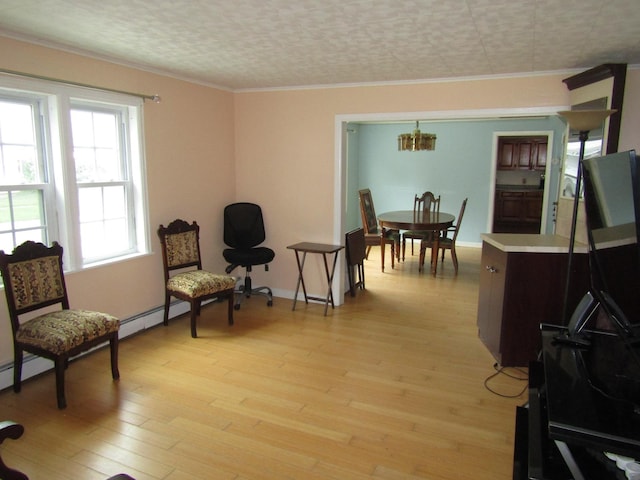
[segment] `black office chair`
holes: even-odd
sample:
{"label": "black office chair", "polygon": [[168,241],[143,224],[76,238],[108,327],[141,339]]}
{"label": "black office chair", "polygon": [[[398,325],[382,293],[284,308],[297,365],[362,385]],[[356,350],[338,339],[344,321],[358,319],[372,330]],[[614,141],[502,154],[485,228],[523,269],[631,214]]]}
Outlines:
{"label": "black office chair", "polygon": [[266,238],[261,206],[252,203],[240,202],[226,206],[224,212],[224,243],[231,248],[224,249],[223,255],[229,265],[226,269],[226,273],[231,273],[236,267],[240,266],[246,269],[244,284],[236,291],[237,296],[234,308],[238,310],[244,298],[253,295],[262,295],[266,297],[268,306],[273,306],[273,298],[271,289],[266,286],[253,288],[250,275],[253,265],[265,265],[265,271],[268,271],[268,263],[272,261],[275,255],[274,251],[267,247],[259,246]]}

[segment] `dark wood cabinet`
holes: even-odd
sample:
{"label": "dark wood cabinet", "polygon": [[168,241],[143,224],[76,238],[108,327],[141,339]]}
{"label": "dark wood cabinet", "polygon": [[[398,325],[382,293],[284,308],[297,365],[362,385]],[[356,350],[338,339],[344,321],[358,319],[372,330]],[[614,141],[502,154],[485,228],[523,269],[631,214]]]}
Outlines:
{"label": "dark wood cabinet", "polygon": [[[505,252],[484,241],[482,248],[480,283],[477,322],[479,337],[501,366],[527,366],[530,361],[535,360],[540,350],[540,324],[543,319],[547,323],[562,324],[567,263],[567,253],[549,253]],[[573,309],[588,288],[589,280],[587,254],[574,254],[574,272],[572,276],[572,294],[568,304]]]}
{"label": "dark wood cabinet", "polygon": [[526,170],[545,170],[547,159],[547,149],[548,141],[547,137],[541,136],[533,136],[531,137],[500,137],[498,144],[498,163],[497,168],[500,170],[511,170],[515,169]]}
{"label": "dark wood cabinet", "polygon": [[495,199],[494,220],[493,233],[540,233],[540,228],[542,211],[543,195],[543,190],[532,190],[528,191],[524,190],[497,190]]}

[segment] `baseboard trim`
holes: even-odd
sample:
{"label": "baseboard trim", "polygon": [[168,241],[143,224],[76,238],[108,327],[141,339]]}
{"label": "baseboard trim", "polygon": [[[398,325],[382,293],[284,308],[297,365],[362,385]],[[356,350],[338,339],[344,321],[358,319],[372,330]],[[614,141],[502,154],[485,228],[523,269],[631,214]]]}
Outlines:
{"label": "baseboard trim", "polygon": [[[160,324],[163,322],[164,307],[157,307],[132,317],[120,321],[119,339],[123,339],[129,336]],[[33,355],[26,354],[23,361],[22,376],[23,381],[40,374],[53,369],[53,362],[47,359]],[[0,391],[13,386],[13,361],[0,366]],[[172,303],[170,310],[170,318],[174,318],[188,312],[189,310],[189,303],[181,301]],[[85,355],[97,349],[106,347],[108,342],[86,352],[75,358]]]}

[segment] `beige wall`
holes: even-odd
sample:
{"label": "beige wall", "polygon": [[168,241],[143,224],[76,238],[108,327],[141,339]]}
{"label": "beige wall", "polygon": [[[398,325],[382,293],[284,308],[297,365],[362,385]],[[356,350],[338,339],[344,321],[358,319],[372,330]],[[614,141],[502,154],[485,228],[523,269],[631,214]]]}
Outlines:
{"label": "beige wall", "polygon": [[[67,280],[72,307],[103,310],[123,318],[130,317],[163,304],[162,264],[156,232],[159,223],[165,224],[178,217],[201,224],[204,268],[223,270],[226,265],[221,255],[223,246],[221,230],[223,207],[235,198],[233,143],[233,93],[189,83],[112,64],[10,40],[0,37],[0,68],[25,72],[116,89],[147,94],[161,94],[162,103],[145,102],[144,121],[152,254],[132,260],[68,275]],[[0,366],[12,360],[13,353],[4,292],[0,296]]]}
{"label": "beige wall", "polygon": [[[163,304],[161,261],[155,231],[158,225],[179,217],[198,221],[202,227],[204,267],[221,271],[225,265],[222,256],[222,210],[225,204],[235,201],[253,201],[263,206],[267,227],[268,243],[277,253],[269,273],[257,268],[253,272],[254,284],[266,283],[282,294],[289,296],[295,287],[296,274],[295,257],[285,246],[301,240],[330,242],[340,234],[334,231],[335,167],[336,148],[335,131],[336,115],[542,107],[568,105],[568,93],[561,80],[567,75],[554,75],[399,86],[359,87],[232,93],[24,43],[0,37],[0,68],[10,69],[147,94],[161,94],[162,104],[145,104],[145,127],[150,216],[154,253],[149,256],[68,276],[72,306],[106,310],[124,319]],[[11,361],[12,352],[4,294],[0,302],[0,365]],[[308,287],[311,292],[319,292],[326,288],[320,280],[318,259],[309,257]],[[638,75],[634,72],[634,99],[638,101]],[[638,130],[636,114],[627,120]],[[236,315],[237,322],[243,321],[241,310]]]}

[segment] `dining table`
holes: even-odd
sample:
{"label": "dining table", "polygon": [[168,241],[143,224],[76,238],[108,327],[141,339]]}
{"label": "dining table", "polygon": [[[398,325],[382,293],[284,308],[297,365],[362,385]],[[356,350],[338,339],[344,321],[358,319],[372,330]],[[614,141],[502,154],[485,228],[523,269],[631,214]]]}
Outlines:
{"label": "dining table", "polygon": [[[392,211],[383,213],[378,216],[378,220],[381,230],[381,235],[382,271],[384,272],[384,256],[385,244],[384,239],[387,230],[417,230],[430,232],[434,233],[433,238],[431,260],[431,273],[436,276],[437,270],[437,260],[439,245],[440,232],[447,229],[452,226],[455,219],[454,214],[439,211],[435,212],[415,212],[412,210],[402,210],[398,211]],[[419,272],[423,270],[423,262],[420,261]]]}

